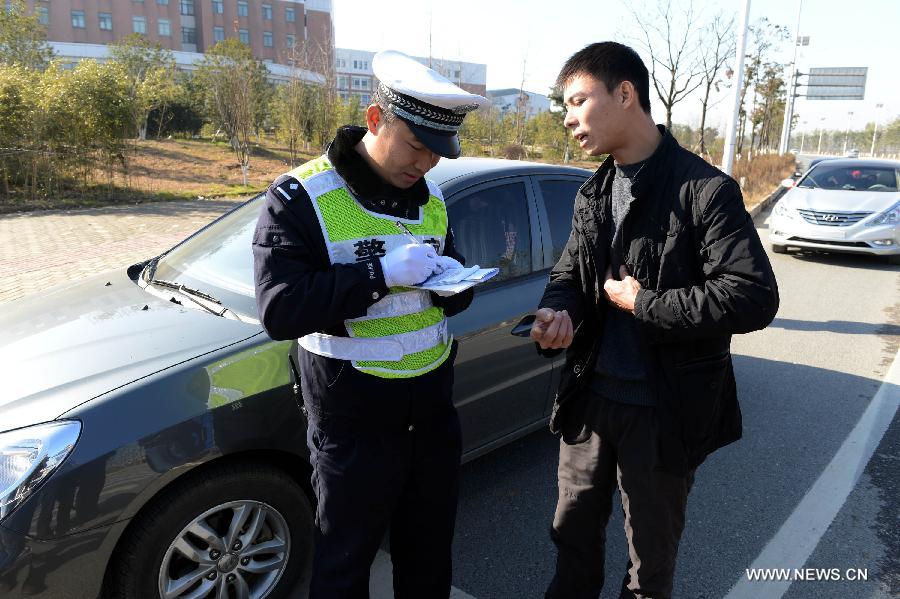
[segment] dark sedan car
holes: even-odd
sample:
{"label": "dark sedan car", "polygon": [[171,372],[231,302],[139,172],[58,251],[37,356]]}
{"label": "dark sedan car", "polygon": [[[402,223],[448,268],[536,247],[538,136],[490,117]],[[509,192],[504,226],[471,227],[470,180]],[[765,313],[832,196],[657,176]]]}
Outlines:
{"label": "dark sedan car", "polygon": [[[0,362],[5,386],[0,398],[0,597],[97,598],[282,597],[301,585],[309,567],[313,506],[302,403],[297,395],[296,342],[272,342],[256,318],[250,242],[262,201],[260,195],[228,213],[156,259],[38,294],[3,307],[0,317]],[[461,343],[457,360],[455,396],[463,427],[465,459],[471,459],[542,426],[551,408],[557,363],[538,357],[529,339],[509,335],[517,320],[535,309],[551,268],[568,238],[575,192],[591,173],[580,169],[498,160],[462,159],[442,162],[430,175],[443,188],[457,245],[471,264],[502,267],[499,275],[478,288],[471,308],[450,320],[451,330]]]}

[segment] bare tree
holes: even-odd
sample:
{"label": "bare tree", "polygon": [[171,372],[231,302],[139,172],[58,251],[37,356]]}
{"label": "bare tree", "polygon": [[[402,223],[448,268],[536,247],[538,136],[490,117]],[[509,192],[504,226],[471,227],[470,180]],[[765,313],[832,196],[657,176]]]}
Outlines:
{"label": "bare tree", "polygon": [[722,70],[730,58],[735,54],[734,16],[727,18],[720,13],[705,27],[700,54],[700,61],[703,71],[703,96],[701,102],[701,114],[699,132],[699,153],[706,156],[707,152],[705,137],[705,125],[712,90],[719,91],[720,87]]}
{"label": "bare tree", "polygon": [[650,75],[653,86],[666,111],[666,127],[671,129],[673,107],[702,85],[704,69],[699,58],[699,47],[697,19],[693,9],[693,2],[688,2],[687,7],[677,13],[673,11],[672,0],[658,0],[654,11],[630,6],[629,10],[637,22],[643,35],[642,44],[650,56]]}
{"label": "bare tree", "polygon": [[[755,90],[753,97],[753,108],[748,112],[745,107],[745,100],[748,90],[752,88],[756,90],[758,85],[766,80],[766,74],[772,72],[771,68],[776,64],[769,60],[769,55],[774,48],[788,38],[788,32],[786,27],[777,25],[763,17],[749,27],[751,48],[747,55],[748,61],[745,68],[744,85],[741,91],[740,104],[740,121],[739,134],[737,138],[737,151],[740,155],[743,151],[743,145],[746,135],[747,116],[754,113],[759,98]],[[755,136],[755,127],[751,121],[751,150]]]}
{"label": "bare tree", "polygon": [[207,111],[212,118],[218,122],[228,136],[230,144],[237,157],[242,173],[244,186],[248,184],[249,163],[252,149],[249,141],[257,131],[266,107],[268,92],[267,71],[264,65],[253,58],[250,48],[234,38],[230,38],[218,43],[207,52],[198,67],[197,76],[204,91]]}

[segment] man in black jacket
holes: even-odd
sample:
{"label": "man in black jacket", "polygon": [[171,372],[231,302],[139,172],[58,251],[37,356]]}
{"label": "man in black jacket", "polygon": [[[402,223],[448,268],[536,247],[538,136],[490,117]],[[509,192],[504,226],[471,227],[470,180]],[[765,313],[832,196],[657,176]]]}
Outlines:
{"label": "man in black jacket", "polygon": [[606,41],[588,46],[568,59],[559,76],[567,111],[565,123],[586,153],[610,155],[577,193],[570,238],[550,277],[531,334],[548,356],[566,348],[566,362],[551,419],[551,430],[560,434],[559,498],[551,532],[558,553],[555,575],[545,596],[552,599],[598,598],[604,581],[605,530],[612,508],[612,495],[618,486],[624,509],[630,559],[619,597],[670,598],[676,556],[695,469],[710,452],[741,437],[741,421],[729,348],[731,335],[761,329],[773,319],[779,303],[774,274],[734,180],[680,146],[666,129],[655,125],[650,114],[648,71],[637,54],[625,45]]}
{"label": "man in black jacket", "polygon": [[308,420],[308,445],[317,504],[311,599],[361,599],[369,597],[369,571],[385,534],[389,530],[395,597],[411,599],[446,599],[450,593],[452,540],[456,511],[461,444],[459,420],[451,399],[456,342],[448,335],[446,317],[466,309],[473,298],[472,290],[445,298],[414,287],[429,275],[465,262],[455,249],[440,188],[423,177],[442,157],[456,158],[461,153],[457,132],[465,114],[487,100],[461,89],[401,53],[386,51],[374,56],[373,68],[380,81],[373,104],[366,109],[366,127],[342,127],[324,155],[282,176],[270,186],[253,241],[257,303],[262,324],[273,339],[298,339],[300,385]]}

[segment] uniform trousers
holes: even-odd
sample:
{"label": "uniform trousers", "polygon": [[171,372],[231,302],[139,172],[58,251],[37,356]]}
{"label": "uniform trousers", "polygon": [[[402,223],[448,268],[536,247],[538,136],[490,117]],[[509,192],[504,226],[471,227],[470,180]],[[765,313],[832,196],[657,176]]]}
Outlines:
{"label": "uniform trousers", "polygon": [[618,487],[624,511],[624,528],[628,546],[628,564],[619,595],[620,599],[644,598],[667,599],[671,596],[677,551],[684,524],[687,498],[694,479],[694,470],[681,477],[655,470],[656,443],[653,423],[655,407],[622,404],[594,394],[590,408],[591,435],[584,443],[569,445],[561,440],[558,473],[559,497],[550,535],[558,551],[555,574],[545,595],[546,599],[598,599],[604,583],[606,529],[612,509],[614,492]]}
{"label": "uniform trousers", "polygon": [[461,441],[459,420],[452,402],[452,354],[445,364],[431,373],[408,379],[384,379],[355,371],[346,361],[325,389],[303,391],[310,418],[307,438],[313,470],[312,484],[317,500],[315,542],[310,599],[368,599],[370,568],[385,535],[388,532],[396,599],[447,599],[451,584],[451,549],[457,507]]}

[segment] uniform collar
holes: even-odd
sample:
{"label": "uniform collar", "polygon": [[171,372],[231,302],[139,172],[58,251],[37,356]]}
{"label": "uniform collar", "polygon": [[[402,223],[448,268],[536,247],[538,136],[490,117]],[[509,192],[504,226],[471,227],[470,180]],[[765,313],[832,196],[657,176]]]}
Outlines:
{"label": "uniform collar", "polygon": [[407,211],[417,209],[427,203],[430,194],[425,179],[421,178],[409,188],[402,189],[386,183],[369,165],[355,149],[366,133],[366,128],[355,126],[345,126],[338,129],[335,137],[328,147],[326,151],[329,160],[344,181],[363,206],[370,210],[405,217]]}

